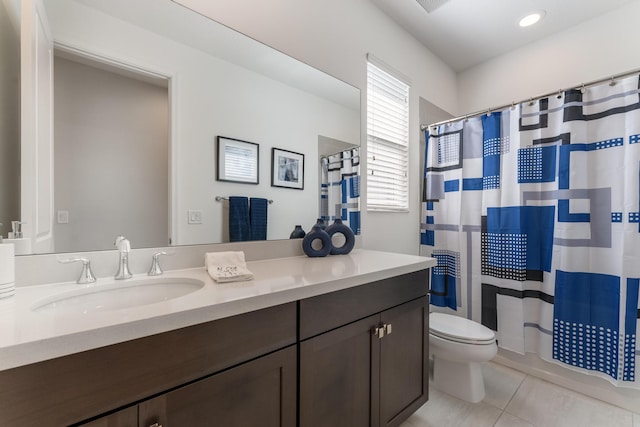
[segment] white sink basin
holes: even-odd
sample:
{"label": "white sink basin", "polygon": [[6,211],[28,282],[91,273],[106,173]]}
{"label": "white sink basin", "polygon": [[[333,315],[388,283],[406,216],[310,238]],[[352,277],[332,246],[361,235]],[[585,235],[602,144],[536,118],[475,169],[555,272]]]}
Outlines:
{"label": "white sink basin", "polygon": [[72,313],[80,313],[85,314],[95,312],[128,308],[166,301],[180,297],[199,290],[204,286],[204,282],[196,279],[184,278],[157,278],[153,279],[130,280],[102,285],[98,284],[60,293],[43,299],[35,303],[32,307],[32,311],[57,310]]}

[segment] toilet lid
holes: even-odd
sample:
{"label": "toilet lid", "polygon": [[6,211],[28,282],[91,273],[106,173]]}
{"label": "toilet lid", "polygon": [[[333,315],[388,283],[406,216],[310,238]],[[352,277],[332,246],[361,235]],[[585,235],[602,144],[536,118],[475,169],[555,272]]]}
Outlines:
{"label": "toilet lid", "polygon": [[430,333],[445,339],[450,339],[454,341],[483,344],[492,343],[495,339],[495,335],[492,330],[476,322],[457,316],[441,313],[430,313],[429,320],[429,325]]}

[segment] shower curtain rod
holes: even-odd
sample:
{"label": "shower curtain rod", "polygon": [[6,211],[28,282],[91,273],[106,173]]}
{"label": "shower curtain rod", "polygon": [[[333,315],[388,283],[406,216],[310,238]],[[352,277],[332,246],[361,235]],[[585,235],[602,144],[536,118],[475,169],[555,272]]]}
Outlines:
{"label": "shower curtain rod", "polygon": [[346,148],[333,153],[328,154],[324,154],[320,155],[320,159],[325,158],[335,155],[340,154],[346,151],[350,151],[361,147],[357,146],[355,146],[351,148]]}
{"label": "shower curtain rod", "polygon": [[[560,90],[535,97],[491,108],[460,116],[450,119],[434,123],[428,125],[422,124],[420,126],[420,130],[423,131],[431,127],[455,122],[462,119],[466,119],[483,115],[492,112],[500,111],[508,107],[513,107],[517,104],[527,102],[532,103],[535,101],[554,95],[560,95],[565,89],[560,89]],[[612,86],[616,84],[616,79],[627,77],[636,74],[640,73],[640,68],[606,78],[600,79],[586,83],[582,83],[574,89],[583,89],[609,81]]]}

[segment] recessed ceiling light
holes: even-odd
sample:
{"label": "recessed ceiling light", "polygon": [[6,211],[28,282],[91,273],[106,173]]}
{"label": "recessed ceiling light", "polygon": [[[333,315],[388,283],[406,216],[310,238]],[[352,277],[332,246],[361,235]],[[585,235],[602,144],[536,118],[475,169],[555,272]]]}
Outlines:
{"label": "recessed ceiling light", "polygon": [[519,22],[519,26],[522,27],[528,27],[535,24],[541,20],[545,15],[545,11],[537,11],[535,12],[527,15],[522,18]]}

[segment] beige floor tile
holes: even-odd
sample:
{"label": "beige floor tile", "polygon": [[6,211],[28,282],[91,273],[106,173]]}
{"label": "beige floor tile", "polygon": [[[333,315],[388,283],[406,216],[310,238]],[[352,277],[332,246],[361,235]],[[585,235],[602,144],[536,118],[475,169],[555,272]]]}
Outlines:
{"label": "beige floor tile", "polygon": [[502,415],[497,422],[494,427],[535,427],[534,425],[519,418],[505,412]]}
{"label": "beige floor tile", "polygon": [[400,427],[420,427],[413,424],[409,418],[408,420],[401,424]]}
{"label": "beige floor tile", "polygon": [[483,402],[494,406],[500,409],[505,409],[507,405],[516,392],[518,388],[526,378],[526,374],[501,365],[489,362],[482,365],[483,376],[485,381],[485,385],[486,395]]}
{"label": "beige floor tile", "polygon": [[633,416],[631,412],[560,387],[530,376],[525,379],[506,409],[508,413],[537,426],[546,427],[633,427]]}
{"label": "beige floor tile", "polygon": [[492,427],[500,416],[502,411],[495,407],[482,402],[475,404],[470,403],[460,400],[438,391],[431,387],[429,391],[430,394],[429,401],[424,405],[409,418],[403,427]]}

